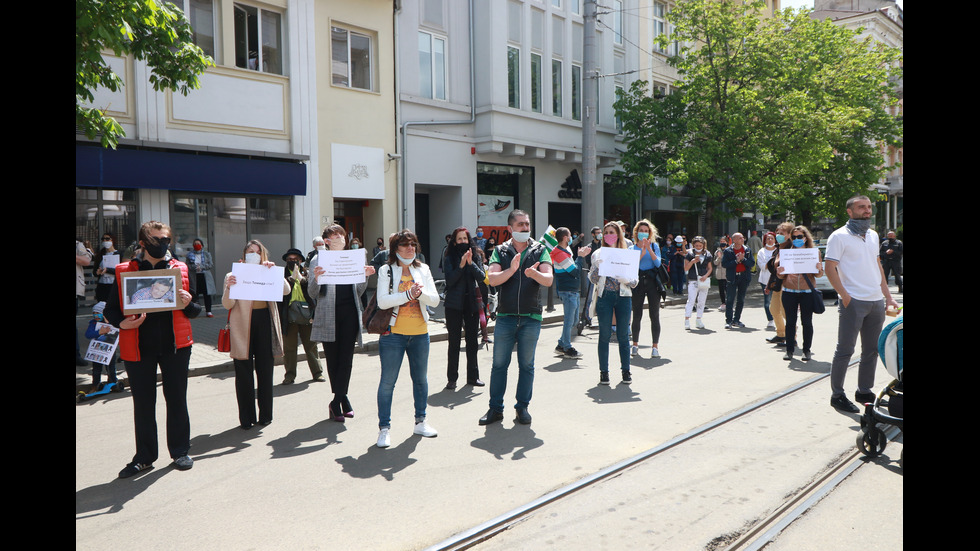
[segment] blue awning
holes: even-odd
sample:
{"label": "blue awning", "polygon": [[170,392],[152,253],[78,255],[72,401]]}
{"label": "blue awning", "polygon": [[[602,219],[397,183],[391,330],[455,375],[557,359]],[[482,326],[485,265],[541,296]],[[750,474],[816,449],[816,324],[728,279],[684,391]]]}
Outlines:
{"label": "blue awning", "polygon": [[307,187],[307,166],[301,162],[222,156],[199,152],[144,150],[119,148],[115,150],[90,145],[76,144],[76,187],[91,187],[143,189],[158,189],[223,193],[279,195],[305,195]]}

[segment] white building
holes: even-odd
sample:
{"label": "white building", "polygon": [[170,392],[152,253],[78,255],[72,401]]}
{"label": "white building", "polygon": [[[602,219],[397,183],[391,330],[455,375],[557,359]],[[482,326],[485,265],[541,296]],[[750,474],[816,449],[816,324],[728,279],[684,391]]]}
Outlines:
{"label": "white building", "polygon": [[[583,73],[583,12],[580,0],[484,0],[476,1],[422,0],[402,3],[396,15],[398,93],[403,205],[401,216],[405,226],[417,230],[431,265],[437,266],[446,235],[461,224],[472,231],[480,227],[498,242],[508,239],[506,216],[515,207],[530,213],[533,235],[538,236],[550,225],[589,231],[581,226],[582,101]],[[618,136],[613,105],[617,88],[626,88],[637,76],[621,74],[638,65],[637,40],[639,18],[623,16],[637,2],[616,0],[609,14],[600,15],[597,27],[597,63],[602,77],[596,80],[598,88],[597,141],[598,181],[610,173],[616,161]]]}

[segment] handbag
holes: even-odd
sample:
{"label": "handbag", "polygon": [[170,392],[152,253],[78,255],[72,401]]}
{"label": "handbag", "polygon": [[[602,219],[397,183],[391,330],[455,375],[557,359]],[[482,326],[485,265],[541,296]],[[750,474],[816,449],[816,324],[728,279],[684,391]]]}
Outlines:
{"label": "handbag", "polygon": [[313,312],[303,295],[301,283],[297,282],[293,284],[293,289],[288,306],[287,317],[289,323],[300,325],[307,325],[312,322]]}
{"label": "handbag", "polygon": [[231,351],[230,322],[230,310],[229,312],[225,327],[219,331],[217,349],[220,352],[227,353]]}
{"label": "handbag", "polygon": [[[388,332],[393,311],[393,308],[383,309],[379,309],[377,303],[377,292],[369,302],[362,315],[362,324],[366,331],[371,334],[383,334]],[[389,273],[390,279],[389,290],[393,293],[393,270],[389,267]]]}
{"label": "handbag", "polygon": [[824,304],[822,292],[817,291],[808,277],[804,273],[804,277],[807,283],[811,290],[811,294],[813,295],[813,312],[817,314],[822,314],[825,310],[825,304]]}
{"label": "handbag", "polygon": [[699,291],[709,292],[711,285],[710,278],[702,280],[698,268],[697,261],[694,266],[697,277],[697,286]]}

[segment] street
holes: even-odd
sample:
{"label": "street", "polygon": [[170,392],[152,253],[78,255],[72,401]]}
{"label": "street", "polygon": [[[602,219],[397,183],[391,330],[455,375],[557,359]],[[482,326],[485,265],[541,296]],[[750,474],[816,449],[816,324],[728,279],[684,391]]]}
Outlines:
{"label": "street", "polygon": [[[435,439],[413,436],[411,384],[406,360],[394,392],[390,449],[377,449],[377,387],[380,370],[376,349],[356,354],[350,394],[356,416],[343,424],[327,420],[330,383],[312,383],[304,361],[299,362],[297,384],[281,387],[282,366],[276,366],[274,423],[247,431],[238,428],[233,371],[219,371],[190,378],[188,389],[194,468],[183,473],[169,466],[165,443],[165,403],[159,392],[157,417],[163,456],[147,474],[121,481],[115,476],[133,455],[132,403],[128,391],[76,406],[76,549],[309,549],[404,550],[424,548],[749,404],[829,370],[836,340],[837,310],[828,299],[826,314],[814,316],[813,361],[782,361],[783,350],[768,345],[760,293],[746,298],[745,329],[726,331],[716,297],[710,301],[703,331],[684,331],[682,304],[662,310],[661,359],[650,359],[650,320],[644,315],[640,337],[640,356],[632,359],[633,384],[620,384],[615,344],[610,347],[611,386],[598,386],[597,330],[587,330],[572,343],[585,356],[576,360],[553,357],[561,322],[544,324],[538,343],[531,426],[518,425],[513,418],[516,358],[511,363],[504,422],[482,427],[476,421],[487,411],[488,387],[445,390],[446,341],[430,344],[428,420],[440,433]],[[822,381],[787,399],[534,514],[528,520],[476,547],[480,549],[703,549],[766,514],[842,454],[854,449],[859,416],[841,414],[829,407],[829,381]],[[902,470],[898,468],[901,437],[853,477],[863,491],[845,494],[846,484],[785,533],[792,545],[777,540],[776,549],[832,549],[861,545],[865,550],[902,548]],[[888,510],[872,511],[859,501],[872,490],[888,495]],[[479,352],[481,379],[490,383],[491,350]],[[879,362],[875,391],[891,380]],[[857,372],[850,370],[844,386],[853,395]]]}

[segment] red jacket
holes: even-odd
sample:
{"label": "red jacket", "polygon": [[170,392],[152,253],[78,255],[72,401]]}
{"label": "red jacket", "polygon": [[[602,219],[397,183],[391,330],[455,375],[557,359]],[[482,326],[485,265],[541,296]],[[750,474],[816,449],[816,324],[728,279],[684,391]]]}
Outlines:
{"label": "red jacket", "polygon": [[[173,328],[175,339],[175,348],[183,348],[193,345],[192,330],[190,320],[180,309],[172,311]],[[139,328],[133,329],[120,329],[120,337],[119,348],[121,358],[126,361],[140,361],[139,344]],[[189,282],[188,269],[185,263],[172,258],[169,262],[169,268],[180,268],[182,283],[182,289],[189,291]],[[120,282],[119,275],[128,271],[139,271],[139,263],[136,259],[126,264],[120,264],[116,266],[117,282]],[[124,304],[123,285],[118,285],[120,297],[120,304]]]}

